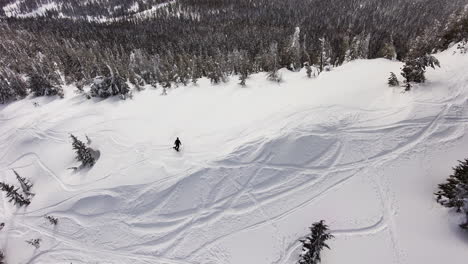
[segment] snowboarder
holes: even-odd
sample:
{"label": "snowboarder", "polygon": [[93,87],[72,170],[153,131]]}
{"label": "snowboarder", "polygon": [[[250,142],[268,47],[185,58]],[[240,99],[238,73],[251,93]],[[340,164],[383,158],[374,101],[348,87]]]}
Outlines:
{"label": "snowboarder", "polygon": [[179,138],[177,136],[176,142],[175,140],[174,146],[173,148],[177,151],[179,152],[180,146],[181,144],[182,146],[182,144]]}

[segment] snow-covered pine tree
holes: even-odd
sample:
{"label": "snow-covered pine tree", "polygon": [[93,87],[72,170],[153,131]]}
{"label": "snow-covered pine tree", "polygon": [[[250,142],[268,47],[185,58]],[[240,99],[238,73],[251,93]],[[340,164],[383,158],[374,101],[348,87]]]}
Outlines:
{"label": "snow-covered pine tree", "polygon": [[446,183],[441,184],[438,186],[439,190],[435,193],[436,197],[438,203],[446,207],[451,208],[455,208],[458,213],[464,213],[467,217],[467,222],[461,225],[461,228],[468,229],[468,159],[463,160],[465,161],[460,161],[460,163],[454,170],[453,174],[449,176]]}
{"label": "snow-covered pine tree", "polygon": [[3,251],[0,250],[0,264],[5,264],[5,256],[3,252]]}
{"label": "snow-covered pine tree", "polygon": [[304,65],[306,69],[306,73],[308,78],[311,78],[312,76],[312,68],[308,62],[305,62]]}
{"label": "snow-covered pine tree", "polygon": [[87,166],[92,167],[95,163],[95,159],[92,154],[92,149],[88,147],[81,141],[75,136],[72,134],[69,136],[72,138],[73,142],[72,141],[72,146],[76,153],[76,159],[81,162],[83,167]]}
{"label": "snow-covered pine tree", "polygon": [[390,75],[390,77],[388,79],[388,85],[391,87],[396,87],[400,85],[400,84],[397,77],[395,73],[391,72]]}
{"label": "snow-covered pine tree", "polygon": [[430,55],[424,55],[426,56],[419,57],[415,59],[409,60],[406,61],[402,69],[401,75],[405,78],[406,89],[408,92],[411,88],[411,83],[424,83],[426,79],[425,76],[425,72],[427,67],[435,68],[436,66],[440,68],[440,63],[434,56]]}
{"label": "snow-covered pine tree", "polygon": [[15,98],[15,93],[11,86],[10,85],[6,77],[2,71],[0,71],[0,104],[2,104],[6,103],[11,100]]}
{"label": "snow-covered pine tree", "polygon": [[247,74],[243,73],[241,73],[240,77],[239,75],[239,79],[240,83],[239,84],[243,87],[247,86],[246,85],[246,80],[248,76]]}
{"label": "snow-covered pine tree", "polygon": [[14,174],[15,174],[18,181],[19,182],[22,189],[25,195],[30,196],[34,195],[31,191],[31,189],[33,185],[29,180],[25,178],[20,176],[15,170],[13,170]]}
{"label": "snow-covered pine tree", "polygon": [[14,202],[15,205],[24,206],[26,206],[30,204],[30,199],[26,197],[25,197],[18,192],[18,188],[15,188],[14,186],[1,182],[0,183],[0,189],[5,192],[7,197],[10,198],[9,201],[10,202]]}
{"label": "snow-covered pine tree", "polygon": [[321,251],[325,248],[331,249],[325,242],[333,237],[328,230],[328,226],[322,221],[313,224],[310,228],[311,234],[304,239],[300,240],[303,245],[302,252],[300,256],[299,264],[317,264],[321,262]]}
{"label": "snow-covered pine tree", "polygon": [[63,97],[63,91],[61,87],[54,84],[49,80],[43,76],[37,73],[32,73],[29,77],[28,87],[35,96],[54,96],[59,95],[57,96]]}
{"label": "snow-covered pine tree", "polygon": [[268,80],[276,82],[281,82],[281,74],[280,76],[279,71],[280,65],[279,67],[278,50],[278,45],[275,41],[275,43],[271,44],[269,53],[267,57],[268,59],[267,65],[270,69],[267,76]]}

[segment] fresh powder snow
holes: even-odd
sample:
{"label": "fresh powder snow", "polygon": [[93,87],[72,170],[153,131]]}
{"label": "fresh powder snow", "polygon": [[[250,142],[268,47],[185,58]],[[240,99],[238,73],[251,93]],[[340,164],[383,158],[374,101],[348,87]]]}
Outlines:
{"label": "fresh powder snow", "polygon": [[[75,94],[73,87],[65,87],[65,99],[29,98],[0,107],[0,179],[8,183],[16,182],[13,169],[33,183],[34,198],[28,207],[17,208],[1,195],[0,222],[5,222],[0,238],[8,263],[78,263],[243,264],[296,264],[302,246],[298,240],[308,234],[308,229],[313,222],[325,220],[335,238],[329,241],[331,249],[323,251],[322,262],[329,264],[441,264],[466,264],[468,238],[458,227],[463,217],[438,205],[433,194],[459,160],[468,157],[468,55],[454,54],[455,48],[436,55],[443,68],[427,71],[428,82],[404,93],[402,88],[389,88],[386,82],[390,72],[399,72],[402,63],[381,59],[354,61],[309,80],[304,72],[295,73],[282,70],[283,83],[274,83],[267,80],[265,74],[251,75],[245,88],[238,85],[235,76],[226,84],[211,85],[208,79],[199,80],[198,85],[168,90],[168,96],[161,96],[161,89],[135,92],[133,99],[124,101],[114,98],[105,100],[91,99]],[[70,133],[85,141],[87,135],[91,140],[91,147],[100,151],[100,157],[94,167],[75,171],[68,168],[78,165],[71,146]],[[181,152],[173,151],[172,145],[177,136],[182,142]],[[24,241],[38,238],[42,240],[38,250]],[[47,215],[57,217],[59,222],[55,227],[45,219]]]}

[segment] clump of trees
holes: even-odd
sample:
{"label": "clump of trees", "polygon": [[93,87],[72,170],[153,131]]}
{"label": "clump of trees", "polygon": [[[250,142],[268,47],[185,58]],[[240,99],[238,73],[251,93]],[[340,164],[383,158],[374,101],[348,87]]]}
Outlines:
{"label": "clump of trees", "polygon": [[[99,151],[97,151],[87,146],[84,142],[80,141],[77,137],[72,134],[70,136],[72,140],[72,147],[75,151],[76,155],[76,160],[77,160],[81,163],[80,167],[91,167],[95,165],[97,158],[99,158]],[[88,141],[89,143],[89,138]]]}
{"label": "clump of trees", "polygon": [[453,173],[449,177],[445,183],[439,185],[438,188],[439,189],[435,194],[437,202],[443,206],[449,208],[454,208],[457,213],[463,213],[466,217],[466,222],[461,224],[460,227],[468,231],[468,159],[463,160],[465,161],[460,161],[458,166],[455,167]]}
{"label": "clump of trees", "polygon": [[330,249],[326,241],[333,238],[333,236],[330,232],[327,225],[322,221],[314,223],[310,228],[310,234],[304,239],[300,241],[303,247],[300,257],[299,264],[317,264],[321,262],[321,253],[324,248]]}
{"label": "clump of trees", "polygon": [[[410,1],[402,0],[338,0],[325,1],[319,0],[257,0],[224,0],[212,1],[182,0],[172,2],[146,16],[133,16],[137,11],[130,8],[136,2],[140,12],[163,0],[99,1],[83,4],[79,1],[56,0],[58,10],[48,12],[43,17],[31,18],[1,18],[0,27],[0,104],[21,98],[31,93],[38,96],[62,95],[61,84],[88,83],[92,86],[89,95],[98,97],[119,96],[126,98],[129,93],[128,81],[137,90],[146,85],[168,89],[175,86],[193,83],[200,77],[207,77],[215,84],[225,81],[229,75],[240,75],[240,85],[245,85],[248,75],[266,71],[270,79],[278,81],[278,69],[285,68],[297,72],[306,61],[307,75],[312,76],[309,66],[322,72],[350,60],[382,57],[392,59],[417,58],[467,37],[468,19],[467,13],[459,10],[467,0],[455,0],[451,1],[435,0]],[[31,11],[46,0],[21,2],[13,14]],[[105,24],[88,18],[95,16],[109,18]],[[59,12],[73,19],[58,18]],[[407,10],[421,10],[415,13]]]}
{"label": "clump of trees", "polygon": [[406,61],[402,69],[401,75],[405,78],[405,90],[408,91],[412,88],[412,83],[424,83],[426,80],[425,74],[427,66],[433,68],[440,67],[440,63],[434,56],[430,55],[427,55],[413,59],[410,59]]}
{"label": "clump of trees", "polygon": [[107,98],[113,96],[119,96],[123,99],[125,99],[129,96],[130,88],[126,82],[123,78],[117,75],[112,74],[110,77],[104,77],[100,76],[95,78],[92,85],[91,84],[90,96],[94,97]]}
{"label": "clump of trees", "polygon": [[4,192],[6,193],[7,198],[9,198],[9,202],[13,202],[15,205],[22,206],[26,206],[30,204],[31,202],[29,198],[23,195],[19,192],[19,189],[12,185],[7,184],[3,182],[0,182],[0,189]]}

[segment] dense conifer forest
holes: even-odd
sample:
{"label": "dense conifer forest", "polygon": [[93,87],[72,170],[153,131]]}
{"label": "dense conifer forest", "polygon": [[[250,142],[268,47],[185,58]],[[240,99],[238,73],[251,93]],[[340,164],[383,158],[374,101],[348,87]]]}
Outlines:
{"label": "dense conifer forest", "polygon": [[175,1],[149,0],[126,1],[122,0],[99,1],[38,0],[34,1],[0,0],[0,61],[3,66],[0,70],[0,102],[4,103],[33,93],[38,96],[62,94],[60,85],[74,83],[80,88],[93,83],[98,76],[114,86],[112,95],[128,93],[125,80],[139,88],[147,84],[168,88],[175,85],[184,85],[201,77],[208,77],[214,83],[225,81],[232,73],[243,76],[243,85],[249,74],[259,72],[274,72],[283,67],[296,71],[307,65],[313,65],[320,71],[327,70],[354,59],[382,58],[404,60],[416,58],[437,50],[446,48],[451,43],[465,39],[468,31],[467,0],[423,0],[417,1],[395,0],[290,0],[179,0]]}

